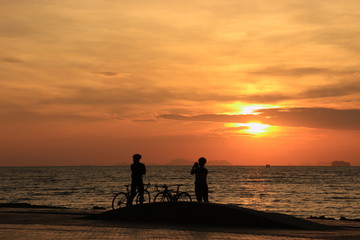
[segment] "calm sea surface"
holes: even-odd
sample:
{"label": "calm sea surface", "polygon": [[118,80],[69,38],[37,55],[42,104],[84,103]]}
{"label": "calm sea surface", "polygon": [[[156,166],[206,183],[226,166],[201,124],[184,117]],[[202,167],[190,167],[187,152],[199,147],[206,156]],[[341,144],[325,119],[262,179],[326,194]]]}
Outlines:
{"label": "calm sea surface", "polygon": [[[360,218],[360,167],[266,167],[208,166],[209,173],[208,180],[210,190],[209,197],[211,202],[229,204],[233,204],[258,210],[272,211],[294,215],[300,217],[318,216],[335,217]],[[120,190],[125,190],[124,184],[130,183],[130,167],[118,166],[111,167],[6,167],[0,168],[0,203],[27,203],[38,205],[60,206],[71,208],[85,208],[102,207],[110,209],[113,195]],[[147,166],[147,174],[144,181],[153,184],[184,184],[182,190],[187,191],[194,197],[193,185],[194,179],[189,172],[191,167],[167,166]],[[155,187],[151,186],[149,190],[153,197],[156,192]]]}

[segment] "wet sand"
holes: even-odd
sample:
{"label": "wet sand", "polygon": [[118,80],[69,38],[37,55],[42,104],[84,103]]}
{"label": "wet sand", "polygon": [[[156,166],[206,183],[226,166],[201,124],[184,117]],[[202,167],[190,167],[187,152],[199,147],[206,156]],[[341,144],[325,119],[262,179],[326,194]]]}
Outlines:
{"label": "wet sand", "polygon": [[[204,223],[183,219],[179,221],[173,221],[169,218],[161,222],[161,214],[153,218],[149,217],[139,220],[129,219],[125,216],[130,212],[154,211],[158,212],[162,209],[170,217],[172,212],[180,211],[187,218],[189,213],[185,211],[183,207],[178,205],[163,206],[159,205],[144,205],[143,208],[128,208],[115,211],[97,210],[63,209],[35,208],[0,208],[0,239],[117,239],[299,239],[360,239],[360,222],[332,220],[303,220],[315,226],[325,226],[325,228],[309,229],[296,226],[269,226],[243,225],[250,216],[258,214],[263,220],[266,213],[249,210],[252,215],[244,214],[248,209],[237,209],[224,205],[207,208],[209,216],[213,216],[215,220]],[[235,213],[241,224],[228,226],[226,222],[230,219],[216,219],[215,217],[224,217],[223,213],[216,213],[216,208]],[[267,215],[265,220],[276,221],[278,216],[285,216],[276,214],[269,219]],[[194,211],[190,206],[189,211],[193,215]],[[286,222],[294,217],[285,217]],[[218,224],[222,222],[226,224]]]}

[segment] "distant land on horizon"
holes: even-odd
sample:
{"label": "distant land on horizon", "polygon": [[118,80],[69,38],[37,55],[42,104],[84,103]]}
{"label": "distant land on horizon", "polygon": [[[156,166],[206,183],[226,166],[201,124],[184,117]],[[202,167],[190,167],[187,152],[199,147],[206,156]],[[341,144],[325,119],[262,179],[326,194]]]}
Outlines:
{"label": "distant land on horizon", "polygon": [[[182,158],[177,158],[165,163],[151,164],[145,162],[144,161],[145,165],[152,166],[193,166],[195,160],[191,160]],[[232,166],[234,165],[230,162],[226,160],[208,160],[206,164],[206,165],[213,166],[213,165],[220,166]],[[132,163],[132,161],[127,161],[129,162],[120,162],[115,165],[116,166],[130,166]]]}
{"label": "distant land on horizon", "polygon": [[[195,161],[194,160],[190,160],[181,158],[176,158],[164,165],[177,166],[191,166],[193,165]],[[206,164],[209,165],[215,165],[220,166],[218,165],[224,166],[229,165],[229,166],[233,165],[228,161],[224,160],[208,160]]]}

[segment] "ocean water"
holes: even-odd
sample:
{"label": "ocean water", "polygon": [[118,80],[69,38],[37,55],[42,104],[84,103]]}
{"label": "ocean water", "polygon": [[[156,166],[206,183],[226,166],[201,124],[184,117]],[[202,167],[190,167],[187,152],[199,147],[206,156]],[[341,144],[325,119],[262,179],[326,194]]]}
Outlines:
{"label": "ocean water", "polygon": [[[221,166],[208,166],[209,198],[211,202],[236,205],[264,211],[270,211],[289,214],[300,217],[318,216],[335,217],[360,218],[360,167],[283,167],[273,166],[269,168],[261,167]],[[90,167],[0,167],[0,203],[27,203],[37,205],[44,205],[74,208],[89,209],[95,207],[111,208],[112,197],[116,192],[125,190],[124,185],[130,183],[130,166],[120,166]],[[183,184],[181,190],[188,191],[195,199],[193,188],[194,177],[189,173],[191,166],[147,166],[147,174],[143,181],[152,183],[149,189],[152,197],[156,194],[155,184]]]}

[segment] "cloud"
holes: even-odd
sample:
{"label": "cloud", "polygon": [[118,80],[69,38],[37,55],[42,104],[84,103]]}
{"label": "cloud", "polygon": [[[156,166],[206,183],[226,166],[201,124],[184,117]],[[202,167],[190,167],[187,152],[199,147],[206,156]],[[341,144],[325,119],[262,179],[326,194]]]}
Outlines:
{"label": "cloud", "polygon": [[250,73],[252,74],[261,75],[282,76],[295,76],[300,77],[310,75],[314,75],[327,73],[331,73],[332,71],[328,69],[324,68],[306,67],[297,68],[279,67],[268,67],[270,68],[266,68],[255,71],[251,71]]}
{"label": "cloud", "polygon": [[198,121],[221,122],[243,123],[251,121],[259,121],[265,124],[275,125],[280,126],[301,127],[342,130],[360,130],[360,109],[343,109],[321,108],[276,108],[274,109],[262,109],[257,111],[258,115],[237,115],[215,114],[207,114],[188,116],[177,114],[167,114],[157,115],[158,118],[187,121]]}
{"label": "cloud", "polygon": [[338,83],[330,85],[321,85],[296,93],[288,93],[274,92],[254,94],[219,93],[212,90],[198,90],[188,91],[187,88],[178,88],[180,89],[152,86],[151,83],[133,84],[133,80],[129,79],[129,81],[119,82],[110,86],[107,85],[94,87],[82,86],[65,86],[59,87],[59,92],[67,93],[55,96],[53,95],[38,102],[43,104],[94,105],[102,105],[112,107],[128,105],[130,107],[137,103],[146,106],[157,104],[176,104],[180,106],[185,102],[192,102],[196,103],[203,102],[214,102],[227,103],[231,102],[260,103],[278,103],[283,101],[294,100],[318,98],[339,97],[360,93],[360,83],[355,82],[347,83]]}
{"label": "cloud", "polygon": [[23,63],[25,62],[17,58],[11,57],[4,57],[1,59],[3,62],[14,63]]}
{"label": "cloud", "polygon": [[352,130],[360,130],[360,109],[343,109],[321,108],[288,108],[286,109],[263,109],[258,111],[263,118],[264,122],[269,124],[285,126],[301,127],[305,127],[325,129]]}
{"label": "cloud", "polygon": [[216,114],[203,114],[199,115],[187,116],[179,114],[162,114],[157,116],[159,118],[175,120],[190,121],[199,121],[220,122],[245,122],[254,120],[257,119],[253,117],[256,115],[236,115]]}
{"label": "cloud", "polygon": [[244,101],[260,103],[273,103],[290,100],[297,100],[306,99],[321,98],[338,97],[342,97],[356,94],[360,95],[360,82],[357,80],[344,80],[331,84],[320,84],[317,86],[309,87],[299,92],[291,93],[287,93],[273,92],[258,94],[240,95],[231,97],[227,95],[227,98],[236,101]]}
{"label": "cloud", "polygon": [[313,98],[330,97],[334,97],[350,95],[355,94],[360,94],[360,82],[358,81],[351,81],[349,82],[343,82],[330,85],[321,86],[310,88],[304,91],[300,94],[300,97],[305,98]]}
{"label": "cloud", "polygon": [[132,120],[132,122],[143,123],[156,122],[154,119],[134,119],[136,120]]}
{"label": "cloud", "polygon": [[[67,121],[72,122],[89,122],[100,121],[108,119],[105,114],[100,114],[83,110],[84,111],[79,111],[79,109],[71,109],[67,108],[65,111],[63,108],[58,108],[54,106],[47,108],[39,104],[31,102],[31,100],[25,99],[29,104],[19,103],[8,103],[0,102],[0,122],[10,124],[14,123],[35,124],[41,124],[53,122],[63,122]],[[1,126],[7,126],[5,124]]]}
{"label": "cloud", "polygon": [[298,67],[278,66],[272,66],[264,68],[254,71],[247,72],[255,75],[278,76],[290,76],[301,77],[313,75],[329,76],[329,75],[333,76],[337,76],[352,75],[358,72],[357,68],[337,69],[328,68],[310,67]]}
{"label": "cloud", "polygon": [[120,78],[125,78],[130,76],[131,75],[127,73],[111,72],[92,72],[92,73],[103,77],[107,77],[111,78],[115,77]]}
{"label": "cloud", "polygon": [[126,86],[126,84],[122,85],[110,87],[101,87],[97,88],[89,87],[73,87],[69,86],[65,87],[62,87],[63,91],[69,92],[67,93],[69,94],[56,97],[52,97],[41,101],[40,103],[44,104],[48,104],[87,105],[121,106],[128,105],[141,104],[148,105],[153,104],[162,103],[168,99],[171,99],[172,94],[169,90],[158,88],[152,88],[148,89],[140,86]]}
{"label": "cloud", "polygon": [[89,115],[88,113],[82,114],[83,113],[65,112],[39,112],[28,110],[18,109],[14,111],[4,111],[0,113],[1,122],[20,122],[30,124],[38,123],[59,122],[67,121],[74,122],[88,122],[101,121],[105,119],[105,117],[101,116]]}

